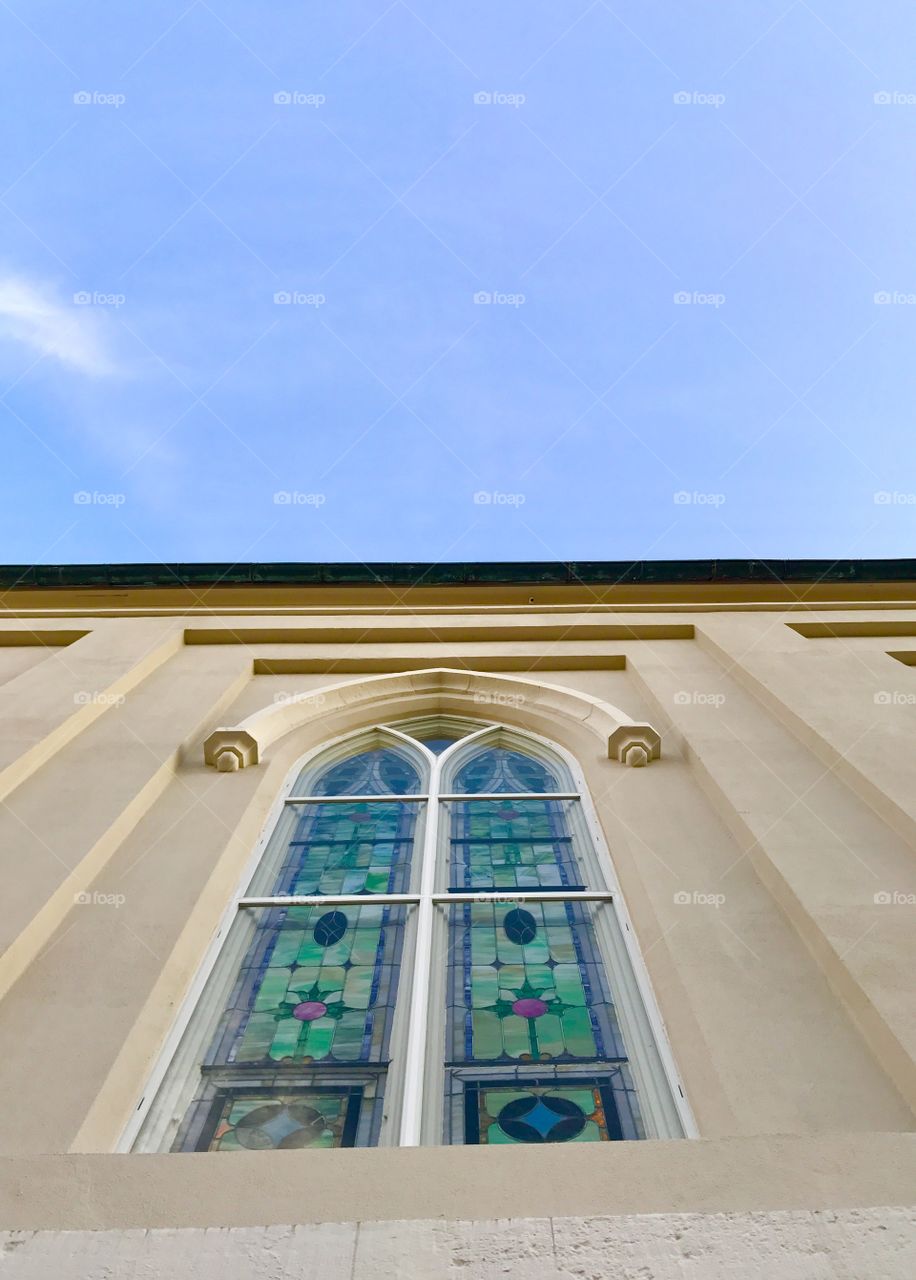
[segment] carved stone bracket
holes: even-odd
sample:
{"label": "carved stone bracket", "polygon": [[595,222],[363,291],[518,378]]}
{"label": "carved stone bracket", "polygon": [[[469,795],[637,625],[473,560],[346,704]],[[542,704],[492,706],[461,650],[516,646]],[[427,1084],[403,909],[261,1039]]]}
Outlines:
{"label": "carved stone bracket", "polygon": [[207,739],[204,745],[205,764],[215,766],[219,772],[232,772],[258,763],[259,756],[257,740],[246,730],[239,728],[216,729]]}
{"label": "carved stone bracket", "polygon": [[649,725],[632,723],[622,725],[611,734],[608,741],[608,757],[631,767],[644,767],[652,760],[660,757],[660,734]]}

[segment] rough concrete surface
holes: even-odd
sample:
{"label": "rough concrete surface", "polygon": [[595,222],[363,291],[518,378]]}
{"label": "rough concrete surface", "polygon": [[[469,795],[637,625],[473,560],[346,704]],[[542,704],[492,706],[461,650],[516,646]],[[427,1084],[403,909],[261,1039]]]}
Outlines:
{"label": "rough concrete surface", "polygon": [[630,1215],[612,1217],[457,1221],[346,1222],[283,1227],[3,1233],[0,1237],[0,1274],[4,1280],[222,1280],[466,1280],[744,1280],[911,1280],[916,1273],[916,1210],[882,1207],[839,1211],[790,1211],[763,1213]]}

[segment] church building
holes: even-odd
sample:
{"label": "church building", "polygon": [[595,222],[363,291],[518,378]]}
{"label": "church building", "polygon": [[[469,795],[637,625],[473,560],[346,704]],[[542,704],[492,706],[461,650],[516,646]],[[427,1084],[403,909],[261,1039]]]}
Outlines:
{"label": "church building", "polygon": [[916,1272],[916,1045],[916,560],[583,563],[125,565],[0,568],[0,848],[4,908],[0,916],[0,1225],[10,1280],[148,1276],[325,1280],[567,1280],[588,1277],[910,1280]]}

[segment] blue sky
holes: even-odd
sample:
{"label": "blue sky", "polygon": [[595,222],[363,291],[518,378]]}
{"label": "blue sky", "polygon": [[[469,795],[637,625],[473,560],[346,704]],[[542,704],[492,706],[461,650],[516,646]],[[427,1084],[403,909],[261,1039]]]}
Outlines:
{"label": "blue sky", "polygon": [[455,5],[395,0],[228,1],[0,0],[0,91],[6,124],[0,144],[0,422],[3,450],[0,560],[9,563],[132,561],[587,559],[908,555],[913,553],[916,299],[915,73],[916,9],[900,0],[872,7],[840,0],[674,4],[673,0],[471,0]]}

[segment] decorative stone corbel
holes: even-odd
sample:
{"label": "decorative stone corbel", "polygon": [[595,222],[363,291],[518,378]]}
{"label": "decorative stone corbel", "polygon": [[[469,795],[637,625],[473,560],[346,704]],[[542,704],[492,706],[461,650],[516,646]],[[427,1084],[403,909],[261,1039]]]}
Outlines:
{"label": "decorative stone corbel", "polygon": [[238,728],[216,729],[207,739],[204,745],[204,753],[205,763],[214,767],[221,772],[232,772],[258,763],[258,742],[248,731]]}
{"label": "decorative stone corbel", "polygon": [[660,735],[649,724],[621,724],[610,736],[608,742],[608,757],[631,767],[644,767],[652,760],[660,757]]}

